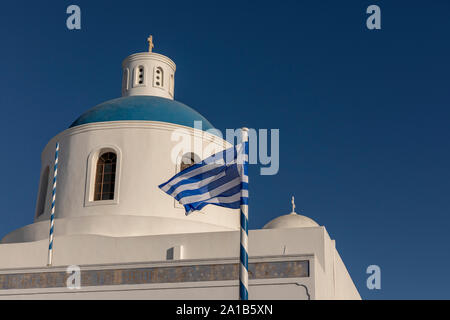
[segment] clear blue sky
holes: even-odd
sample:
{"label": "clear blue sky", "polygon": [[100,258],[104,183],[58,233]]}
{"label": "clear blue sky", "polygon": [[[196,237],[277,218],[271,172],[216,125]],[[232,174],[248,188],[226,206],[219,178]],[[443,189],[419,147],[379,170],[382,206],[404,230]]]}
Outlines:
{"label": "clear blue sky", "polygon": [[[280,170],[277,176],[260,176],[258,167],[251,168],[250,228],[260,228],[273,217],[290,212],[290,197],[294,194],[303,213],[327,228],[363,298],[368,299],[450,298],[449,201],[450,179],[450,86],[450,1],[145,1],[6,1],[0,8],[1,69],[0,78],[0,105],[3,123],[0,129],[2,179],[0,183],[0,236],[33,221],[40,168],[40,153],[50,138],[66,128],[84,111],[101,102],[120,96],[121,78],[121,61],[129,54],[147,50],[147,35],[154,34],[155,51],[171,57],[177,64],[175,92],[176,99],[196,109],[220,129],[241,127],[280,128]],[[65,25],[66,7],[71,4],[80,5],[82,12],[82,31],[68,31]],[[365,27],[366,9],[371,3],[381,6],[382,30],[370,31]],[[367,265],[379,264],[382,274],[382,290],[370,291],[365,287]]]}

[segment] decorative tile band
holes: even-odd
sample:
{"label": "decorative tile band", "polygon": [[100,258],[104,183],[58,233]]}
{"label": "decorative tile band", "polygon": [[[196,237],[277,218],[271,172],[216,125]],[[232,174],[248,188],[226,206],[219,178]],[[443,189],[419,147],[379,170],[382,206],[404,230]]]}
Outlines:
{"label": "decorative tile band", "polygon": [[[239,264],[218,264],[186,266],[129,268],[119,269],[89,270],[81,270],[81,287],[94,286],[119,285],[154,284],[161,283],[176,283],[206,281],[216,281],[237,280],[239,277]],[[66,287],[66,281],[70,275],[62,270],[57,272],[26,273],[12,274],[0,274],[0,290],[17,289],[56,288]],[[249,264],[249,279],[265,279],[309,277],[309,260],[295,261],[259,262]]]}

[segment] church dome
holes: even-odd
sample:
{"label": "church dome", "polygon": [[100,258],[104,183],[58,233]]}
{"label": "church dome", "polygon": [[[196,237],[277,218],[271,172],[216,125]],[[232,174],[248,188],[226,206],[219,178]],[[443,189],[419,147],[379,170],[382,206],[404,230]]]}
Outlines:
{"label": "church dome", "polygon": [[276,218],[272,220],[263,227],[263,229],[268,229],[289,228],[293,228],[316,227],[320,226],[315,221],[308,217],[294,213],[289,213],[291,214],[284,215]]}
{"label": "church dome", "polygon": [[317,227],[320,225],[310,218],[302,215],[300,215],[295,212],[295,208],[294,197],[292,197],[292,212],[289,214],[283,215],[276,218],[267,223],[263,228],[264,229],[294,228]]}
{"label": "church dome", "polygon": [[210,122],[200,114],[191,108],[184,104],[170,99],[154,96],[131,96],[123,97],[107,101],[98,105],[84,113],[69,126],[73,127],[89,123],[115,121],[157,121],[171,123],[189,127],[194,127],[194,121],[202,121],[202,130],[206,130],[214,128]]}

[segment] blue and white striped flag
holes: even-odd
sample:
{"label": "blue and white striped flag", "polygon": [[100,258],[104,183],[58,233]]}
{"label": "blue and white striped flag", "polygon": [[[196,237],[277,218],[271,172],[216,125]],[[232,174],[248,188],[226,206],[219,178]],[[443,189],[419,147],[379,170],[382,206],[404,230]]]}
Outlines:
{"label": "blue and white striped flag", "polygon": [[162,190],[176,199],[184,206],[187,215],[196,210],[200,210],[205,206],[209,204],[235,209],[240,209],[240,254],[239,277],[239,298],[242,300],[248,300],[248,162],[249,158],[248,133],[248,128],[242,128],[242,143],[236,146],[213,155],[200,162],[193,165],[177,174],[168,181],[159,186]]}
{"label": "blue and white striped flag", "polygon": [[170,180],[158,186],[165,192],[176,199],[179,203],[183,205],[187,215],[196,210],[200,210],[204,207],[209,204],[235,209],[239,209],[242,204],[248,204],[248,142],[244,142],[233,147],[213,155],[200,162],[196,163],[175,175]]}

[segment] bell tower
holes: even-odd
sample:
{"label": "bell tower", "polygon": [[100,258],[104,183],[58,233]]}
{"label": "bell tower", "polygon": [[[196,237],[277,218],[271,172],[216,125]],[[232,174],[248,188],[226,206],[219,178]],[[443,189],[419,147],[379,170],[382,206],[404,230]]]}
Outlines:
{"label": "bell tower", "polygon": [[148,52],[132,54],[125,59],[122,64],[123,73],[122,80],[122,97],[139,95],[150,96],[156,96],[174,100],[174,79],[176,68],[175,63],[169,58],[160,54],[152,52],[154,47],[153,37],[149,36],[147,40],[149,45]]}

